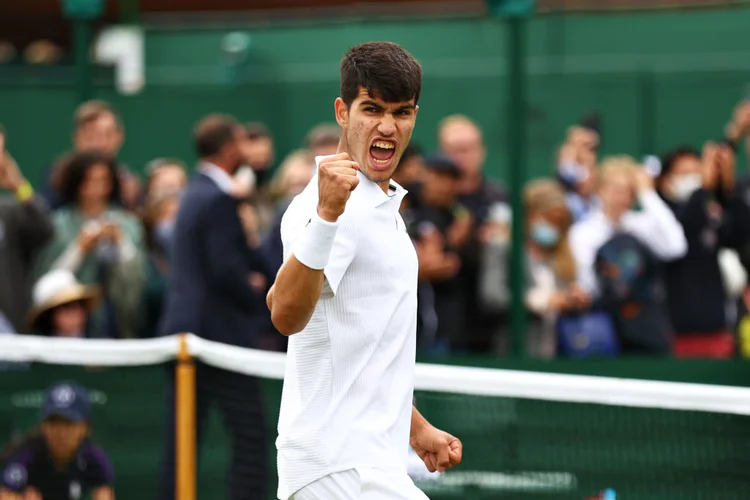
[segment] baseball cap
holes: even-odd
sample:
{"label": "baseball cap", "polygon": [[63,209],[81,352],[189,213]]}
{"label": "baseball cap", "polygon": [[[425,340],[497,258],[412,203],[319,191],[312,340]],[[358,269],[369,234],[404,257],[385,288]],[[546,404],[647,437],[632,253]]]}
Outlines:
{"label": "baseball cap", "polygon": [[461,170],[454,162],[445,156],[441,155],[431,155],[425,158],[425,165],[427,169],[435,172],[447,174],[457,178],[461,176]]}
{"label": "baseball cap", "polygon": [[91,404],[88,392],[82,387],[72,382],[63,382],[54,386],[47,391],[42,413],[42,418],[45,419],[55,416],[64,418],[73,422],[84,422],[89,420],[91,415]]}

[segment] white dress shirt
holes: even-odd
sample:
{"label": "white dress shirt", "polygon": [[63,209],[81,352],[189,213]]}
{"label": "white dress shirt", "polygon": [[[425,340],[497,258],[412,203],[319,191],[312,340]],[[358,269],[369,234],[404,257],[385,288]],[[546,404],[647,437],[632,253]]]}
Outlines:
{"label": "white dress shirt", "polygon": [[199,172],[208,177],[224,192],[229,195],[232,195],[234,186],[233,178],[227,172],[216,165],[204,161],[199,168]]}

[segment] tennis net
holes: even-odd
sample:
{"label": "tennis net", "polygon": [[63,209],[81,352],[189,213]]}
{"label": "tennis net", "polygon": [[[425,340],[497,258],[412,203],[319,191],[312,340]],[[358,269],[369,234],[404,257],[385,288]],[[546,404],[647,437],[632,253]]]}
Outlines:
{"label": "tennis net", "polygon": [[[617,499],[672,499],[699,500],[745,499],[750,488],[750,389],[731,387],[552,374],[418,363],[416,370],[416,405],[432,423],[460,437],[464,444],[464,464],[442,475],[431,475],[415,466],[413,473],[419,486],[434,500],[545,499],[602,499],[604,490],[614,490]],[[94,438],[112,460],[117,478],[116,489],[118,500],[154,498],[164,433],[165,400],[164,385],[180,346],[179,337],[121,341],[60,339],[0,335],[0,360],[5,371],[0,376],[0,446],[32,428],[37,422],[43,390],[59,380],[74,380],[90,390],[94,405]],[[283,354],[235,348],[187,335],[188,352],[198,361],[226,370],[256,376],[262,380],[269,443],[273,442],[285,361]],[[226,498],[226,473],[229,465],[228,438],[218,418],[212,418],[205,435],[198,468],[198,498]],[[269,499],[275,490],[275,477],[270,477]],[[275,450],[269,449],[268,460],[275,465]]]}

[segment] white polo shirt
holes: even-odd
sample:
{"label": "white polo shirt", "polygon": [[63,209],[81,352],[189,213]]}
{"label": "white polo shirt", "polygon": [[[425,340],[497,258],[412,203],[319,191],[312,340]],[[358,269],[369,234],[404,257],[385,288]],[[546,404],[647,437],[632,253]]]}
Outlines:
{"label": "white polo shirt", "polygon": [[[279,498],[286,499],[308,484],[333,473],[359,467],[406,468],[411,418],[416,348],[418,262],[415,250],[398,211],[406,191],[392,181],[388,194],[360,173],[358,187],[353,191],[342,216],[329,262],[324,272],[326,279],[321,296],[310,322],[304,330],[290,337],[276,443],[278,451]],[[281,232],[285,259],[289,257],[293,245],[317,210],[318,196],[318,179],[316,174],[304,191],[293,200],[282,219]]]}

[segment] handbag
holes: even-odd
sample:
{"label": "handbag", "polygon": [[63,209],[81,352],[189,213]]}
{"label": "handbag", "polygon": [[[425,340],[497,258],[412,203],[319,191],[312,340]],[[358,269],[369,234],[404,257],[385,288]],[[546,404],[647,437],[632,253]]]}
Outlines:
{"label": "handbag", "polygon": [[603,311],[588,311],[575,314],[568,313],[558,317],[555,325],[558,347],[558,352],[560,356],[572,358],[603,357],[613,357],[618,355],[620,350],[614,323],[610,315]]}

